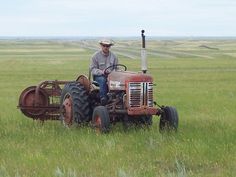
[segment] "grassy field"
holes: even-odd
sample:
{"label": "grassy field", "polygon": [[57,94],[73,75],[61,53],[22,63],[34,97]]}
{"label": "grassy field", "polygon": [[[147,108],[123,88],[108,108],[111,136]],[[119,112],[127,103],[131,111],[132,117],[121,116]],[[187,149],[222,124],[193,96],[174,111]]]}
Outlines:
{"label": "grassy field", "polygon": [[[94,51],[98,49],[97,40],[22,40],[0,40],[0,158],[0,176],[13,176],[22,177],[35,176],[64,177],[68,176],[97,177],[144,177],[162,176],[173,177],[198,176],[215,177],[236,176],[236,40],[157,40],[151,39],[147,40],[149,73],[153,75],[156,85],[154,89],[156,101],[162,105],[171,105],[177,108],[179,115],[179,128],[177,134],[160,134],[158,128],[159,118],[154,116],[154,124],[150,130],[136,129],[135,128],[125,133],[119,124],[112,128],[112,132],[105,135],[96,135],[90,127],[73,128],[67,129],[58,121],[48,121],[43,124],[25,117],[17,108],[19,95],[24,88],[38,83],[43,80],[73,80],[80,74],[88,74],[88,67],[90,58]],[[129,70],[140,71],[140,40],[116,39],[116,45],[111,49],[118,55],[120,62],[127,65]]]}

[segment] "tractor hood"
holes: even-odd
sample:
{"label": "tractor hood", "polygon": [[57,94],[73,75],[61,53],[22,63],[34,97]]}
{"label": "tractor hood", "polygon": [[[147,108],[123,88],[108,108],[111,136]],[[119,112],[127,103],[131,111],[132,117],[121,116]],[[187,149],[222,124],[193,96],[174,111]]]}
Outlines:
{"label": "tractor hood", "polygon": [[109,90],[125,90],[126,88],[126,84],[128,84],[130,82],[153,82],[153,78],[150,75],[137,72],[123,71],[112,71],[108,76],[108,84]]}

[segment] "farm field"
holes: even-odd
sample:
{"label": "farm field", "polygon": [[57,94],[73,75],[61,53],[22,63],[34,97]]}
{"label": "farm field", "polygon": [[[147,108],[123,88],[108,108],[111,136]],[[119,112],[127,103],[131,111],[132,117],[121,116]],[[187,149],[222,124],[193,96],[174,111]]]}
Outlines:
{"label": "farm field", "polygon": [[[53,39],[36,40],[30,39],[0,40],[0,157],[0,176],[8,177],[15,176],[19,177],[38,176],[73,177],[77,176],[88,177],[151,177],[155,176],[168,177],[202,176],[211,177],[236,177],[236,40],[224,39],[173,39],[163,40],[149,38],[147,42],[148,71],[154,78],[156,85],[154,89],[155,100],[161,105],[170,105],[177,108],[179,115],[179,127],[177,133],[159,134],[159,117],[153,117],[153,125],[149,130],[132,128],[128,132],[124,132],[122,125],[116,124],[108,135],[96,135],[91,127],[80,127],[64,128],[60,121],[48,121],[44,123],[27,118],[17,108],[19,96],[22,90],[31,85],[35,85],[44,80],[75,80],[79,74],[88,74],[88,68],[91,56],[99,47],[96,39],[60,40]],[[140,71],[140,39],[123,39],[115,38],[116,45],[110,49],[119,56],[119,62],[126,65],[130,71]]]}

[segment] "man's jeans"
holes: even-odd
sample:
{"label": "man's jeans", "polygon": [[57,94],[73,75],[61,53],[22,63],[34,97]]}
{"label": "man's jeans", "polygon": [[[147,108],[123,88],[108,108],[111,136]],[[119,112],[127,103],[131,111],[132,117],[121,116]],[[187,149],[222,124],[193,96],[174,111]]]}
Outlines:
{"label": "man's jeans", "polygon": [[100,92],[99,90],[100,98],[107,98],[108,89],[107,82],[107,78],[104,76],[94,76],[94,80],[99,84]]}

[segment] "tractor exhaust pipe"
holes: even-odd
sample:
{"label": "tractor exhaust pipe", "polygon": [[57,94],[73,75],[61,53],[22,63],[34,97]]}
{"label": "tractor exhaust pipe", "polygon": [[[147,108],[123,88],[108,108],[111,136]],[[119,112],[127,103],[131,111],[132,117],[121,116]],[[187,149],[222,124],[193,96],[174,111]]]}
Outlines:
{"label": "tractor exhaust pipe", "polygon": [[144,32],[146,31],[142,30],[141,31],[142,41],[141,56],[141,69],[144,74],[147,72],[147,63],[146,54],[145,41],[145,37]]}

